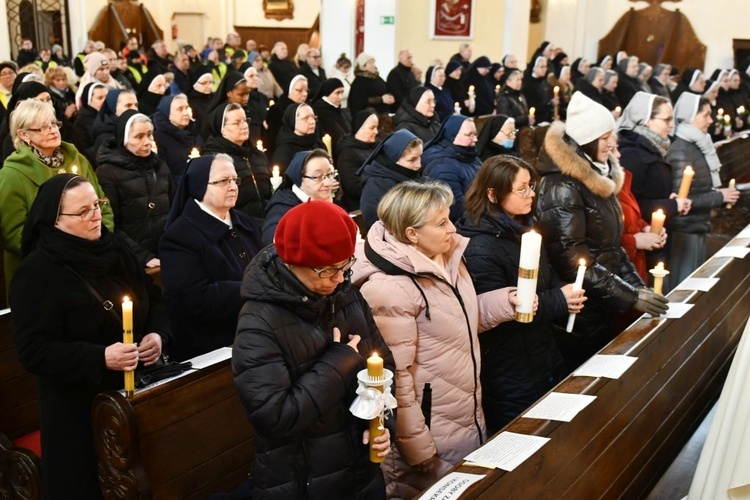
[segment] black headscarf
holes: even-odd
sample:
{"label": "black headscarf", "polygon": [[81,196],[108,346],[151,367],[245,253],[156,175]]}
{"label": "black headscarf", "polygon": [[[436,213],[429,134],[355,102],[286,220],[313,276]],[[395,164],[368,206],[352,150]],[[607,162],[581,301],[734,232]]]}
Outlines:
{"label": "black headscarf", "polygon": [[218,88],[214,94],[209,104],[209,111],[219,106],[224,103],[227,103],[227,98],[226,94],[242,82],[247,82],[243,74],[236,71],[228,71],[222,80]]}
{"label": "black headscarf", "polygon": [[192,200],[202,200],[206,192],[208,184],[211,165],[216,157],[212,155],[207,155],[189,160],[186,171],[179,185],[172,204],[168,219],[165,225],[165,230],[181,216],[187,203],[192,202]]}
{"label": "black headscarf", "polygon": [[321,99],[329,96],[336,90],[340,88],[344,88],[344,84],[340,79],[336,78],[330,78],[324,81],[317,95],[315,100]]}
{"label": "black headscarf", "polygon": [[54,229],[60,209],[62,195],[68,185],[72,180],[81,176],[67,173],[54,176],[42,184],[30,209],[22,232],[21,257],[25,259],[35,248],[42,228]]}
{"label": "black headscarf", "polygon": [[422,96],[428,89],[423,86],[414,87],[410,90],[406,100],[412,107],[416,108],[417,105]]}
{"label": "black headscarf", "polygon": [[42,93],[47,92],[51,96],[52,94],[47,86],[35,81],[29,81],[18,86],[18,88],[14,91],[10,100],[8,103],[8,111],[12,112],[18,103],[24,100],[35,98]]}
{"label": "black headscarf", "polygon": [[80,97],[81,101],[81,109],[86,108],[91,108],[90,103],[90,95],[92,91],[96,88],[103,88],[108,89],[105,85],[99,82],[93,82],[86,85],[83,90]]}
{"label": "black headscarf", "polygon": [[364,124],[367,119],[372,115],[376,115],[377,117],[377,112],[372,108],[366,108],[360,111],[355,114],[352,120],[352,135],[355,135]]}
{"label": "black headscarf", "polygon": [[293,132],[296,130],[296,120],[297,112],[301,106],[310,106],[306,103],[298,104],[295,103],[289,106],[288,106],[284,113],[283,118],[283,125]]}
{"label": "black headscarf", "polygon": [[126,133],[128,130],[128,123],[137,115],[146,116],[136,110],[129,109],[124,112],[118,117],[115,118],[115,136],[117,147],[122,149],[125,148],[126,139]]}
{"label": "black headscarf", "polygon": [[195,85],[202,75],[206,74],[211,74],[211,69],[207,66],[201,64],[190,71],[189,75],[191,86]]}
{"label": "black headscarf", "polygon": [[508,116],[500,114],[492,117],[489,121],[485,123],[479,135],[476,147],[479,153],[481,154],[487,146],[499,132],[508,119]]}
{"label": "black headscarf", "polygon": [[231,105],[231,103],[225,102],[219,104],[209,115],[206,121],[206,124],[209,134],[220,138],[222,135],[221,131],[224,124],[224,119],[227,107]]}

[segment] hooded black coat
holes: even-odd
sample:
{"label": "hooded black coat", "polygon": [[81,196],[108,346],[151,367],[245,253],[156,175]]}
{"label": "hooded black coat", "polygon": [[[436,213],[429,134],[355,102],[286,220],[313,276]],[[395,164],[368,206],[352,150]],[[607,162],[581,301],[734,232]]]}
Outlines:
{"label": "hooded black coat", "polygon": [[174,193],[174,186],[167,164],[152,152],[148,158],[138,157],[127,151],[124,147],[116,145],[114,138],[101,147],[97,156],[99,164],[97,175],[100,184],[110,202],[115,218],[115,233],[126,242],[143,267],[151,259],[157,257],[159,244],[170,209]]}
{"label": "hooded black coat", "polygon": [[312,106],[318,118],[318,126],[322,134],[327,134],[331,136],[332,142],[333,156],[336,156],[338,152],[338,144],[341,138],[345,135],[351,133],[351,122],[346,116],[342,108],[333,106],[321,98],[315,101]]}
{"label": "hooded black coat", "polygon": [[440,128],[440,122],[439,117],[436,113],[432,117],[428,117],[417,111],[407,98],[401,104],[394,118],[394,131],[402,129],[405,129],[411,132],[425,143],[432,139],[437,133]]}
{"label": "hooded black coat", "polygon": [[586,159],[576,146],[564,137],[564,124],[557,122],[548,131],[537,168],[542,178],[537,196],[536,217],[553,268],[564,282],[574,282],[579,261],[582,257],[587,263],[584,285],[588,299],[583,310],[577,317],[574,332],[566,337],[569,345],[559,345],[569,366],[578,366],[614,338],[613,312],[629,309],[638,299],[638,289],[645,286],[621,245],[623,217],[617,196],[625,178],[615,157],[610,156],[610,176],[605,177]]}
{"label": "hooded black coat", "polygon": [[552,122],[554,113],[554,106],[551,101],[552,99],[552,90],[546,78],[537,78],[530,74],[524,76],[522,89],[521,91],[525,96],[528,106],[536,108],[536,119],[535,123]]}
{"label": "hooded black coat", "polygon": [[[369,307],[357,289],[346,279],[332,295],[324,297],[309,292],[279,258],[272,245],[262,250],[246,270],[240,291],[245,302],[239,316],[232,360],[234,383],[255,435],[255,456],[252,468],[254,498],[278,499],[303,498],[343,498],[358,499],[385,498],[385,487],[379,465],[369,462],[368,446],[362,444],[362,435],[368,423],[353,416],[348,408],[356,396],[357,373],[366,367],[365,359],[372,351],[381,354],[386,369],[395,370],[394,360],[375,323]],[[361,335],[357,353],[343,342],[333,343],[333,327],[339,328],[343,338],[350,334]],[[390,428],[395,420],[392,416],[386,422]]]}
{"label": "hooded black coat", "polygon": [[[553,321],[567,319],[567,302],[560,288],[566,284],[560,281],[550,266],[546,251],[542,248],[537,285],[539,308],[531,323],[505,322],[479,336],[482,360],[481,380],[482,384],[482,403],[488,427],[488,435],[494,434],[550,389],[567,374],[566,367],[555,341]],[[470,239],[464,258],[478,294],[517,285],[521,239],[521,226],[510,222],[506,216],[483,213],[476,225],[467,215],[458,222],[457,231]]]}
{"label": "hooded black coat", "polygon": [[[272,165],[279,166],[282,174],[286,170],[295,154],[299,152],[318,148],[326,150],[326,147],[318,134],[318,130],[310,134],[302,135],[297,135],[295,131],[296,119],[296,113],[292,113],[288,107],[284,117],[284,124],[276,138],[276,146],[272,158]],[[295,105],[295,109],[300,105]]]}
{"label": "hooded black coat", "polygon": [[285,93],[289,91],[289,86],[292,80],[299,72],[299,70],[295,64],[288,58],[282,60],[278,58],[276,54],[272,54],[268,67],[271,72],[278,83]]}

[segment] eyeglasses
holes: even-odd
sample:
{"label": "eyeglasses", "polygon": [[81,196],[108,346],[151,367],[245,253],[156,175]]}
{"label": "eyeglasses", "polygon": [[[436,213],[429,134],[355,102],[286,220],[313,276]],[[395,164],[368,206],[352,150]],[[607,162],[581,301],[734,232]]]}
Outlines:
{"label": "eyeglasses", "polygon": [[502,130],[500,131],[504,133],[503,134],[510,138],[515,138],[517,134],[517,130],[514,130],[510,132],[506,132],[502,131]]}
{"label": "eyeglasses", "polygon": [[55,120],[41,127],[37,128],[25,128],[26,131],[38,133],[43,132],[45,133],[55,129],[60,129],[63,122]]}
{"label": "eyeglasses", "polygon": [[327,279],[336,276],[339,272],[343,272],[345,277],[349,277],[351,274],[351,269],[357,260],[355,256],[351,256],[342,267],[328,267],[320,269],[318,268],[310,268],[317,273],[320,278]]}
{"label": "eyeglasses", "polygon": [[247,120],[242,120],[225,124],[226,127],[242,127],[243,125],[250,126],[251,120],[250,118],[245,119]]}
{"label": "eyeglasses", "polygon": [[83,222],[87,222],[92,220],[96,212],[101,212],[102,206],[108,205],[109,201],[105,199],[101,199],[96,201],[93,208],[83,210],[78,213],[59,213],[58,216],[73,216],[80,217]]}
{"label": "eyeglasses", "polygon": [[667,117],[653,117],[653,119],[663,120],[664,121],[667,123],[674,121],[674,116],[671,116]]}
{"label": "eyeglasses", "polygon": [[525,188],[517,190],[513,190],[512,192],[522,197],[529,197],[532,192],[535,192],[536,188],[536,184],[534,183],[529,183]]}
{"label": "eyeglasses", "polygon": [[307,121],[311,121],[316,122],[318,119],[319,118],[315,115],[310,115],[306,116],[301,116],[297,118],[300,120]]}
{"label": "eyeglasses", "polygon": [[306,176],[304,175],[301,177],[309,179],[317,183],[321,183],[327,180],[334,181],[338,176],[338,170],[333,171],[323,175],[315,176]]}
{"label": "eyeglasses", "polygon": [[231,183],[229,182],[234,182],[238,187],[241,183],[241,177],[229,177],[231,178],[226,178],[214,181],[209,181],[207,185],[212,185],[222,187],[226,187]]}

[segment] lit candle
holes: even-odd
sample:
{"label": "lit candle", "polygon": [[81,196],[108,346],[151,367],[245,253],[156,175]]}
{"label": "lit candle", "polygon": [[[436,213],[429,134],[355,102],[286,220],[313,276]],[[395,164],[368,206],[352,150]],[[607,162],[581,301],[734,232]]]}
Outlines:
{"label": "lit candle", "polygon": [[690,190],[690,188],[694,174],[694,169],[690,166],[686,166],[684,170],[677,198],[687,198]]}
{"label": "lit candle", "polygon": [[269,102],[269,107],[270,107],[274,106],[275,102],[275,101],[271,99]]}
{"label": "lit candle", "polygon": [[[735,189],[735,180],[734,178],[730,180],[728,185],[729,189]],[[731,209],[733,205],[732,203],[728,203],[725,205],[727,209]]]}
{"label": "lit candle", "polygon": [[554,96],[556,99],[559,95],[559,90],[560,90],[559,86],[555,86],[553,90],[554,94]]}
{"label": "lit candle", "polygon": [[195,148],[192,148],[189,158],[196,158],[200,157],[200,154],[197,148],[193,147]]}
{"label": "lit candle", "polygon": [[496,85],[495,88],[495,94],[498,95],[500,93],[501,87],[500,85]]}
{"label": "lit candle", "polygon": [[727,114],[725,114],[724,117],[725,126],[730,126],[731,119],[729,115]]}
{"label": "lit candle", "polygon": [[[123,344],[133,344],[133,302],[126,296],[124,296],[122,304],[123,341]],[[126,397],[131,398],[134,393],[135,384],[134,379],[134,371],[126,371],[124,374],[124,387]]]}
{"label": "lit candle", "polygon": [[459,103],[455,101],[454,106],[454,114],[456,115],[460,115],[461,113],[461,107]]}
{"label": "lit candle", "polygon": [[615,111],[617,115],[621,114],[622,108],[620,106],[616,106]]}
{"label": "lit candle", "polygon": [[266,151],[263,146],[263,144],[262,140],[258,140],[256,144],[256,147],[259,151],[264,152]]}
{"label": "lit candle", "polygon": [[78,166],[74,165],[72,165],[71,168],[71,173],[75,175],[78,175],[79,171],[78,170]]}
{"label": "lit candle", "polygon": [[157,154],[158,154],[158,150],[156,142],[154,142],[156,141],[152,142],[152,147],[151,149],[152,153]]}
{"label": "lit candle", "polygon": [[744,106],[741,106],[737,108],[737,114],[741,116],[742,115],[744,115],[745,111],[745,110]]}
{"label": "lit candle", "polygon": [[63,174],[67,173],[64,168],[60,168],[58,171],[58,174]]}
{"label": "lit candle", "polygon": [[661,295],[663,292],[663,278],[670,273],[664,267],[663,262],[659,262],[656,267],[648,271],[653,275],[654,279],[654,287],[653,285],[654,292]]}
{"label": "lit candle", "polygon": [[665,215],[662,209],[658,209],[658,210],[652,213],[651,222],[651,227],[650,232],[656,234],[660,234],[665,222]]}
{"label": "lit candle", "polygon": [[717,117],[720,119],[724,119],[722,118],[724,114],[724,110],[723,108],[719,108],[717,113]]}
{"label": "lit candle", "polygon": [[517,287],[517,293],[520,303],[516,308],[515,317],[516,321],[523,323],[530,323],[533,319],[533,308],[535,299],[542,239],[541,235],[532,230],[524,234],[521,239],[521,246],[519,264],[519,271]]}
{"label": "lit candle", "polygon": [[529,110],[529,116],[534,118],[536,110],[535,107],[531,107]]}
{"label": "lit candle", "polygon": [[272,171],[271,183],[274,191],[279,187],[282,181],[282,179],[280,175],[280,171],[279,166],[273,166]]}
{"label": "lit candle", "polygon": [[[378,457],[378,451],[373,449],[372,446],[374,439],[384,434],[383,416],[381,415],[374,418],[369,421],[370,461],[374,463],[380,463],[384,461],[384,457]],[[383,359],[375,352],[367,359],[367,375],[372,382],[378,382],[384,380],[384,372]],[[372,388],[383,392],[383,385],[373,385]]]}
{"label": "lit candle", "polygon": [[[573,290],[578,291],[583,289],[583,282],[585,275],[586,267],[586,263],[585,259],[580,259],[576,279],[573,285]],[[573,331],[576,315],[575,313],[570,313],[567,325],[566,330],[569,333]]]}
{"label": "lit candle", "polygon": [[325,134],[322,138],[322,142],[323,142],[330,156],[332,153],[332,148],[331,137],[329,134]]}
{"label": "lit candle", "polygon": [[475,95],[475,87],[474,85],[470,85],[468,89],[468,94],[470,99],[473,99]]}

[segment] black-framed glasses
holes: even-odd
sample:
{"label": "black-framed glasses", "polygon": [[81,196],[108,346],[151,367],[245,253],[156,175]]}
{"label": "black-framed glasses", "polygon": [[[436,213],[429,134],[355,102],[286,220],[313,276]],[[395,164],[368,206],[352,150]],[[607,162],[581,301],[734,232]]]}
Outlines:
{"label": "black-framed glasses", "polygon": [[301,177],[309,179],[317,183],[321,183],[326,180],[335,181],[338,176],[338,170],[334,170],[326,174],[321,175],[317,176],[306,176],[304,175]]}
{"label": "black-framed glasses", "polygon": [[101,212],[101,207],[109,204],[109,200],[101,199],[96,201],[93,208],[83,210],[78,213],[59,213],[58,216],[71,216],[80,217],[83,222],[87,222],[92,220],[96,212]]}
{"label": "black-framed glasses", "polygon": [[222,187],[227,187],[230,182],[234,182],[238,187],[241,183],[241,177],[231,177],[213,181],[209,181],[207,185],[212,185]]}
{"label": "black-framed glasses", "polygon": [[60,129],[62,125],[62,121],[55,120],[41,127],[37,128],[29,128],[23,129],[27,131],[38,133],[42,132],[46,133],[54,129]]}
{"label": "black-framed glasses", "polygon": [[357,259],[355,256],[351,256],[346,262],[343,266],[337,267],[315,268],[310,268],[317,273],[320,278],[327,279],[336,276],[339,272],[343,272],[346,277],[350,276],[352,267],[356,263]]}
{"label": "black-framed glasses", "polygon": [[531,192],[535,192],[536,188],[537,187],[535,183],[529,183],[525,188],[517,190],[513,190],[512,192],[524,198],[530,196]]}

